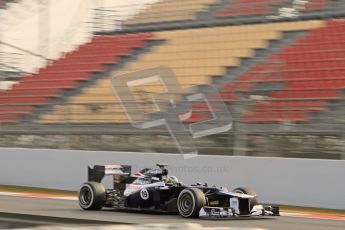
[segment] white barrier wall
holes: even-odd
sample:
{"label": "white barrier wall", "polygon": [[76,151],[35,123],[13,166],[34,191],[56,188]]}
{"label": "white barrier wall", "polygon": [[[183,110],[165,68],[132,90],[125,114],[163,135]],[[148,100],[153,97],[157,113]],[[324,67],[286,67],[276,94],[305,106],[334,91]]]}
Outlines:
{"label": "white barrier wall", "polygon": [[133,164],[133,171],[146,167],[155,166],[156,163],[169,163],[169,175],[174,175],[187,184],[198,182],[207,182],[211,185],[223,185],[232,188],[240,186],[249,186],[256,190],[261,200],[267,202],[291,205],[340,209],[345,209],[345,161],[301,159],[269,158],[222,156],[199,156],[185,160],[182,155],[174,154],[111,152],[75,151],[59,150],[12,149],[0,148],[0,184],[29,186],[73,190],[78,190],[80,184],[86,180],[87,174],[87,165],[102,164]]}

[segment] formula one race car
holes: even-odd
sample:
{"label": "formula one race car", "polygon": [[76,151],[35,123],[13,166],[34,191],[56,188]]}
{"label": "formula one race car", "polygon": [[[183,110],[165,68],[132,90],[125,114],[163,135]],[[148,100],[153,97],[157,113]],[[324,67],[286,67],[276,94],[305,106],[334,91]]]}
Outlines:
{"label": "formula one race car", "polygon": [[[87,210],[99,210],[105,207],[113,208],[119,210],[137,210],[163,212],[176,213],[186,218],[201,217],[212,217],[217,218],[243,216],[275,216],[279,215],[279,208],[275,207],[260,205],[254,191],[248,188],[237,188],[230,192],[225,187],[211,187],[206,184],[197,183],[190,186],[187,186],[180,182],[176,177],[168,176],[167,164],[157,164],[158,167],[153,169],[146,168],[131,175],[131,166],[127,165],[97,165],[92,168],[88,167],[88,181],[81,186],[79,193],[79,204],[82,209]],[[111,175],[113,178],[113,189],[105,189],[101,182],[105,175]]]}

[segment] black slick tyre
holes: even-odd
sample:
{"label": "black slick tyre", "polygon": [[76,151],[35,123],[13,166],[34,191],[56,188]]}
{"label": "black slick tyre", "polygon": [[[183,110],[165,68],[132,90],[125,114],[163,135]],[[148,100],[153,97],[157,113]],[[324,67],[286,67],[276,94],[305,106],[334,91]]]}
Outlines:
{"label": "black slick tyre", "polygon": [[85,210],[100,210],[104,204],[106,199],[106,192],[104,187],[101,183],[93,182],[89,182],[82,184],[82,185],[80,189],[78,199],[80,207]]}
{"label": "black slick tyre", "polygon": [[206,201],[204,193],[199,189],[197,188],[187,188],[183,190],[182,190],[178,197],[177,203],[177,207],[180,215],[185,218],[194,218],[199,216],[199,213],[202,207],[206,205]]}

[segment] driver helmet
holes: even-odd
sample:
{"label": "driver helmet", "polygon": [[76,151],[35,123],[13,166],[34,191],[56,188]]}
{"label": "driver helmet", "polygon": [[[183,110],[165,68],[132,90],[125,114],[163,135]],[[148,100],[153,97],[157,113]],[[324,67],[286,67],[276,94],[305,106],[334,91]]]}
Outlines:
{"label": "driver helmet", "polygon": [[169,176],[165,178],[165,183],[174,183],[172,184],[177,183],[178,183],[178,180],[176,176]]}

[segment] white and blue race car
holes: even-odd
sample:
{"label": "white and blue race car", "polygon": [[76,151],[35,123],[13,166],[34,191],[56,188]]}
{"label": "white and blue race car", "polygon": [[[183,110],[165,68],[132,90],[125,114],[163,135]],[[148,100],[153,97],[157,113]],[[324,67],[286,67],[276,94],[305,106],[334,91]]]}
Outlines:
{"label": "white and blue race car", "polygon": [[[241,217],[256,216],[279,216],[279,207],[266,206],[259,204],[256,193],[251,189],[242,187],[229,191],[224,187],[209,186],[205,184],[198,183],[188,186],[178,181],[176,177],[170,177],[166,168],[167,164],[157,164],[158,168],[147,168],[133,174],[131,174],[131,166],[127,165],[97,165],[92,168],[88,167],[88,181],[81,186],[79,193],[79,204],[82,209],[87,210],[99,210],[103,208],[111,208],[119,210],[138,210],[174,213],[186,218],[206,217],[211,218]],[[111,175],[113,178],[113,188],[107,190],[101,182],[105,175]]]}

